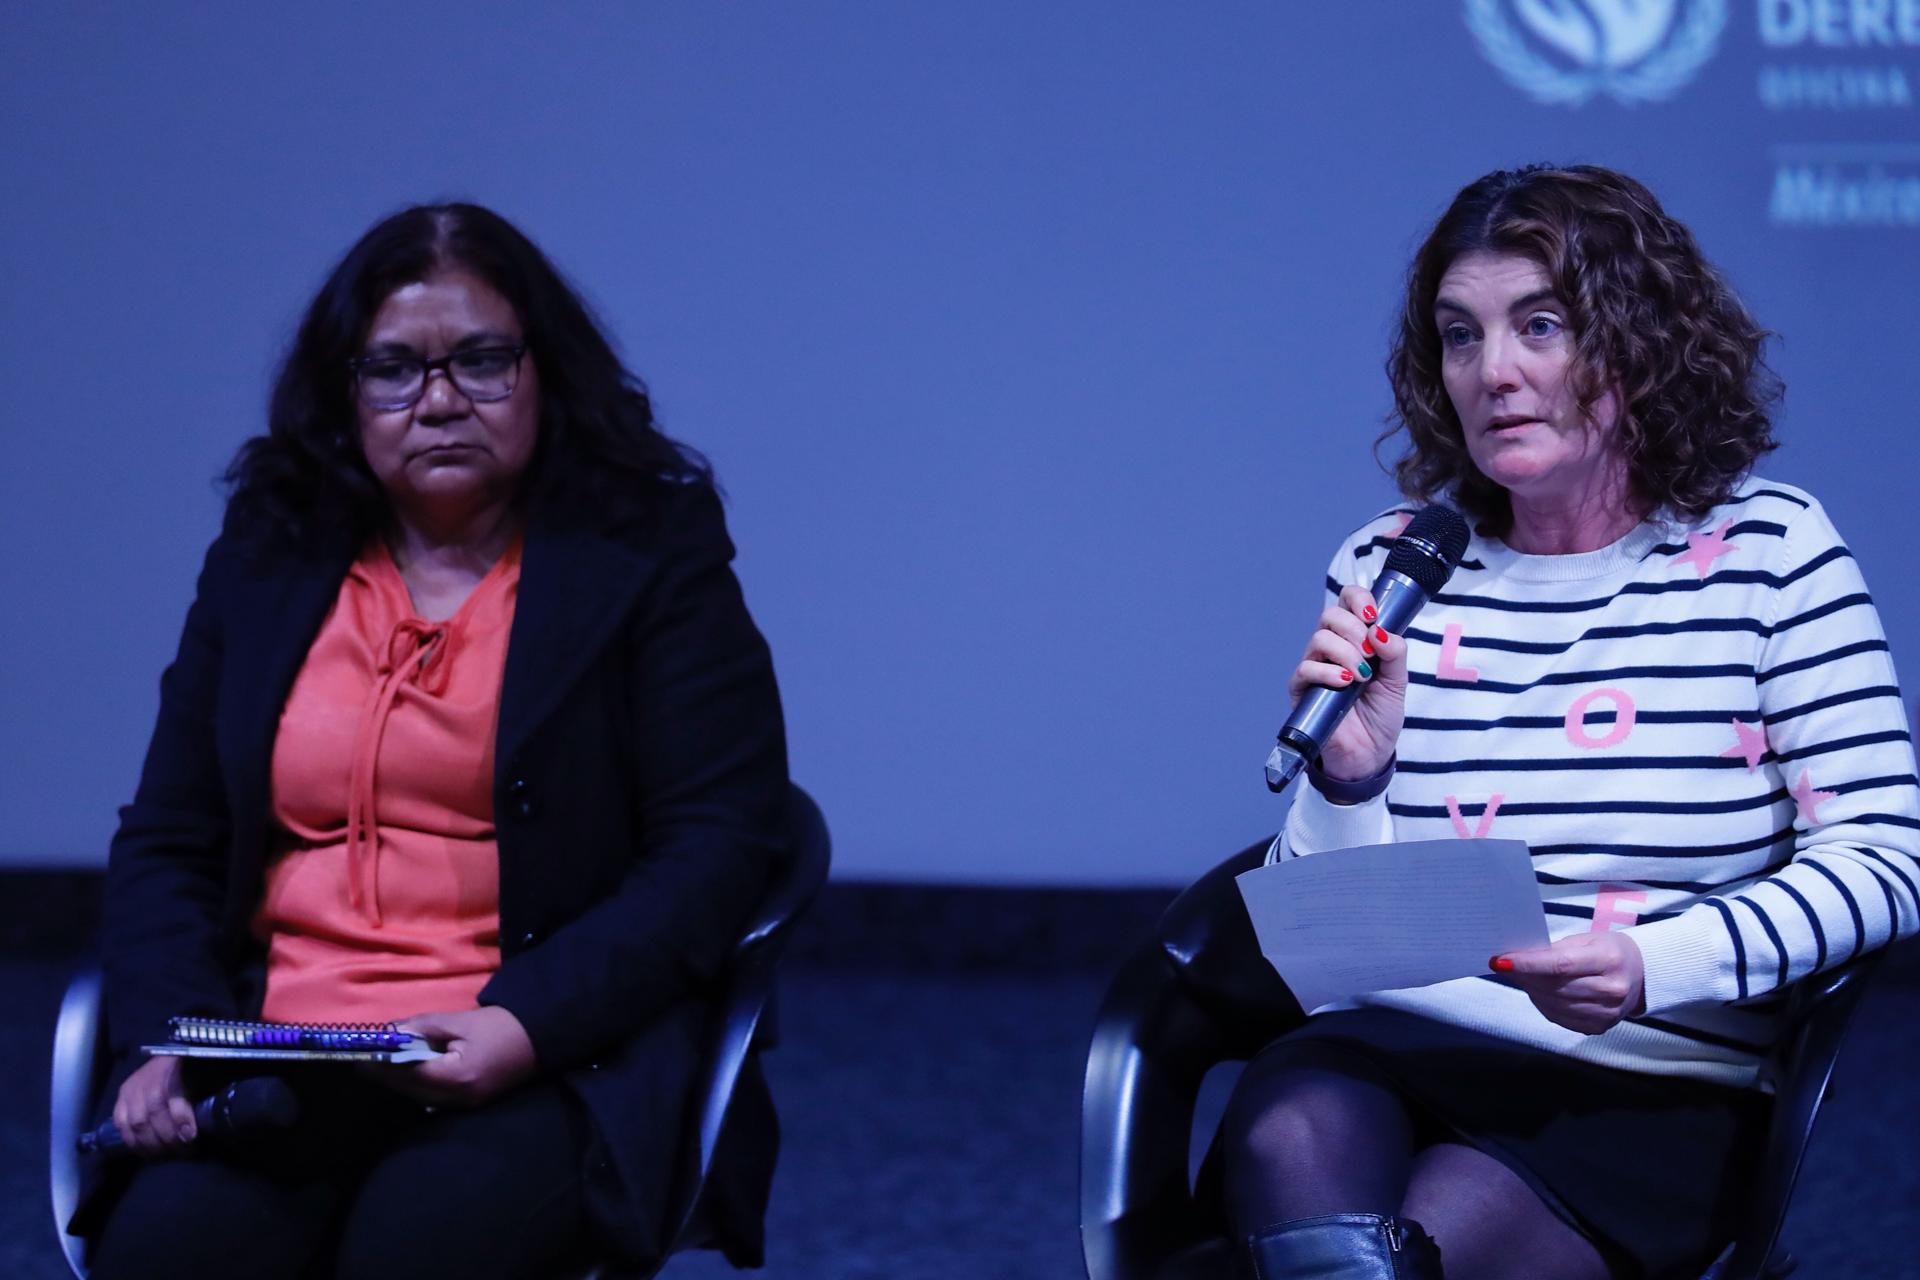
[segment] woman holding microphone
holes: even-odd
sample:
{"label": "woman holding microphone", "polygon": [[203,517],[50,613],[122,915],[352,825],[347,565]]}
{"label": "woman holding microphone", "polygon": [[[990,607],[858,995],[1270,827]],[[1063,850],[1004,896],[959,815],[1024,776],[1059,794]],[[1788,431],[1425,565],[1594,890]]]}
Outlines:
{"label": "woman holding microphone", "polygon": [[1381,629],[1367,583],[1414,506],[1383,513],[1346,539],[1329,568],[1328,601],[1289,686],[1363,687],[1293,804],[1273,860],[1396,841],[1486,836],[1527,840],[1553,942],[1491,960],[1485,975],[1328,1006],[1260,1054],[1239,1081],[1221,1132],[1227,1209],[1254,1275],[1566,1278],[1698,1274],[1729,1235],[1767,1109],[1759,1067],[1774,1037],[1780,989],[1920,926],[1920,790],[1889,650],[1857,566],[1816,499],[1750,473],[1774,444],[1767,407],[1779,389],[1760,358],[1765,334],[1652,193],[1626,175],[1586,166],[1495,172],[1463,188],[1416,254],[1388,367],[1406,447],[1396,475],[1412,504],[1442,498],[1465,512],[1474,533],[1455,575],[1402,635]]}

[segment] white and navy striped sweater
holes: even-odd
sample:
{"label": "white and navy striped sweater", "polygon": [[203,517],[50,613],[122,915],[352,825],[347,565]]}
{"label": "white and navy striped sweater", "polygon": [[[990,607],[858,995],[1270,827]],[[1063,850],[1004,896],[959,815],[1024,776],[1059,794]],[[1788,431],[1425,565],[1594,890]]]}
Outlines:
{"label": "white and navy striped sweater", "polygon": [[[1646,1012],[1592,1038],[1548,1023],[1521,992],[1490,975],[1364,997],[1360,1003],[1394,1007],[1615,1067],[1749,1085],[1774,1034],[1777,1002],[1763,999],[1786,983],[1920,928],[1920,783],[1888,644],[1855,562],[1819,504],[1793,487],[1751,479],[1725,504],[1690,525],[1649,520],[1609,547],[1591,553],[1533,557],[1476,536],[1452,579],[1409,628],[1410,683],[1397,772],[1383,797],[1343,808],[1302,786],[1272,856],[1280,859],[1360,844],[1479,835],[1527,840],[1552,935],[1626,928],[1644,955]],[[1409,511],[1398,507],[1359,529],[1332,561],[1327,590],[1372,581]]]}

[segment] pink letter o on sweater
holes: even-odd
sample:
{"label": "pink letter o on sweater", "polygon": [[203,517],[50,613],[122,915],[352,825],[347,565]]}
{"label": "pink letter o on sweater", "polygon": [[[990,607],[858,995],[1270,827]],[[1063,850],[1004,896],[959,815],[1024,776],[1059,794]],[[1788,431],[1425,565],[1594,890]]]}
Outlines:
{"label": "pink letter o on sweater", "polygon": [[[1601,687],[1585,693],[1574,702],[1566,714],[1565,731],[1568,738],[1574,745],[1589,749],[1610,747],[1624,741],[1632,732],[1635,720],[1635,706],[1632,699],[1624,690],[1613,687]],[[1597,738],[1588,735],[1584,721],[1585,713],[1591,704],[1602,697],[1614,704],[1616,711],[1615,723],[1605,735]]]}

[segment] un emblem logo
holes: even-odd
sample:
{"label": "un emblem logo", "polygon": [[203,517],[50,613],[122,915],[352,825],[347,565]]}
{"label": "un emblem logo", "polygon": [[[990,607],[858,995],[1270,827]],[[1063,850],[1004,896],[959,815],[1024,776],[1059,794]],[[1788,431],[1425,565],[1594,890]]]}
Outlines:
{"label": "un emblem logo", "polygon": [[1727,0],[1466,0],[1466,22],[1487,57],[1509,80],[1540,103],[1578,107],[1599,92],[1627,104],[1668,98],[1689,82],[1715,51],[1727,18]]}

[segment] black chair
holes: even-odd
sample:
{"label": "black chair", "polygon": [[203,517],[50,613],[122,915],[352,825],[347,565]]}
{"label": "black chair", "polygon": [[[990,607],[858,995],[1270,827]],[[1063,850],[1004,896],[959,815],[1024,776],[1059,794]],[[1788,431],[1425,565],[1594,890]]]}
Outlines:
{"label": "black chair", "polygon": [[[1196,1105],[1205,1076],[1217,1064],[1245,1060],[1304,1016],[1259,950],[1233,877],[1262,863],[1269,841],[1260,841],[1221,863],[1178,896],[1163,916],[1157,936],[1132,952],[1108,988],[1090,1043],[1082,1101],[1080,1220],[1085,1267],[1091,1280],[1213,1280],[1231,1273],[1231,1246],[1219,1232],[1219,1214],[1197,1201],[1189,1173]],[[1777,1094],[1762,1161],[1741,1230],[1702,1280],[1776,1280],[1794,1268],[1792,1257],[1776,1250],[1779,1233],[1848,1022],[1880,956],[1875,953],[1794,984],[1787,996],[1787,1027],[1768,1066]]]}
{"label": "black chair", "polygon": [[[677,1190],[670,1220],[675,1224],[671,1253],[712,1244],[703,1192],[741,1070],[750,1054],[773,1047],[774,1038],[770,1007],[776,964],[794,925],[825,881],[831,858],[830,837],[818,806],[797,784],[789,791],[789,860],[778,870],[755,916],[736,944],[723,1001],[718,1005],[698,1095],[699,1123],[689,1134],[692,1172]],[[108,1064],[100,1022],[100,978],[96,969],[78,973],[67,989],[56,1026],[51,1082],[50,1177],[55,1226],[73,1276],[85,1280],[87,1240],[65,1233],[81,1187],[81,1161],[74,1144],[91,1120],[96,1095],[105,1082]],[[613,1269],[595,1269],[583,1280],[615,1280]]]}

